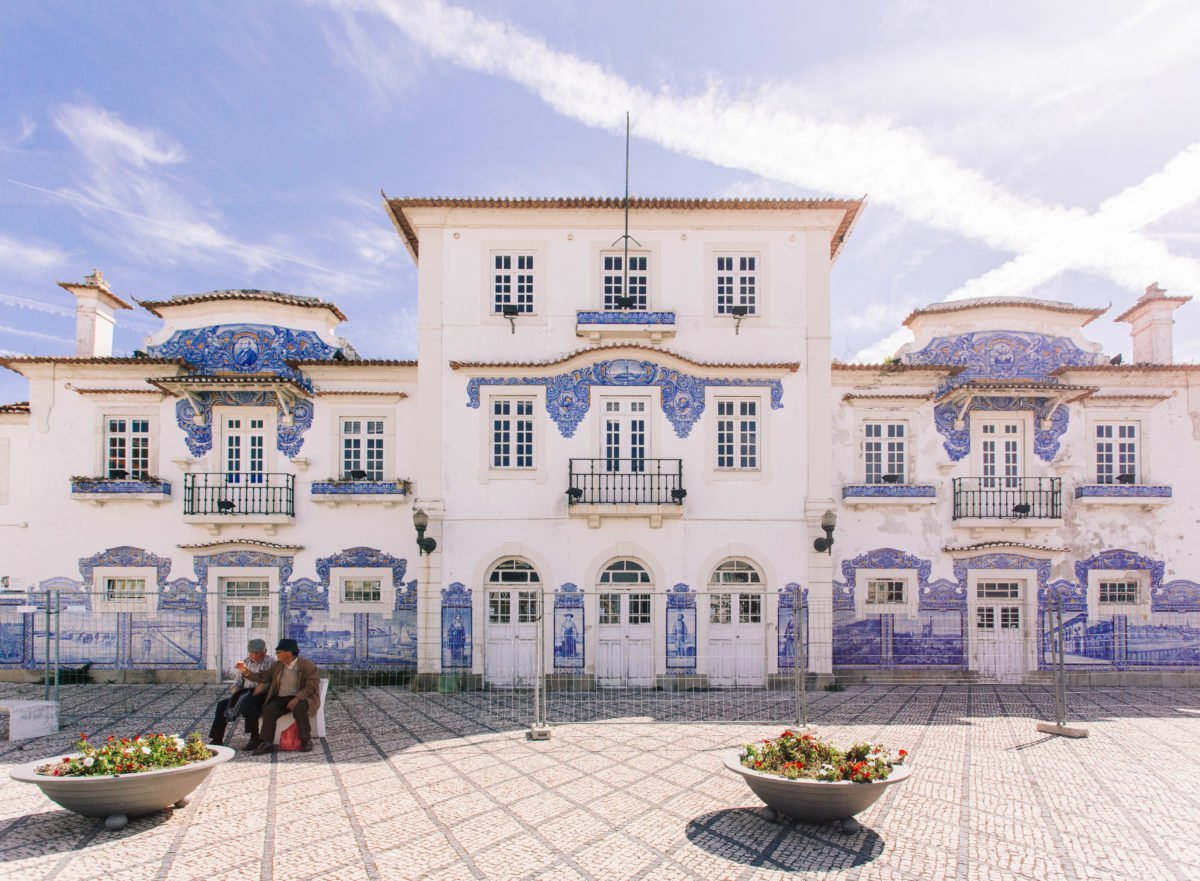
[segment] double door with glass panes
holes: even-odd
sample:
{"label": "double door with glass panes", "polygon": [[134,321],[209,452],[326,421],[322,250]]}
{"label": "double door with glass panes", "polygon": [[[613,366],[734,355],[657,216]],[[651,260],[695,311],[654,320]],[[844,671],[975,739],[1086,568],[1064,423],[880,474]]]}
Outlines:
{"label": "double door with glass panes", "polygon": [[981,490],[1018,490],[1022,488],[1023,456],[1022,423],[1018,422],[986,421],[980,425],[980,440]]}
{"label": "double door with glass panes", "polygon": [[230,485],[249,486],[259,486],[265,484],[266,460],[266,427],[264,418],[240,416],[226,416],[223,421],[223,451],[222,468],[225,482]]}
{"label": "double door with glass panes", "polygon": [[596,675],[598,684],[604,686],[645,687],[652,686],[654,682],[652,616],[652,596],[651,592],[606,590],[602,588],[598,598]]}
{"label": "double door with glass panes", "polygon": [[220,642],[221,656],[218,660],[218,667],[226,677],[232,677],[234,665],[248,655],[247,645],[250,639],[263,639],[270,647],[271,633],[271,600],[269,583],[266,579],[243,578],[220,578],[219,583],[222,628]]}
{"label": "double door with glass panes", "polygon": [[714,592],[709,594],[708,643],[707,665],[711,684],[717,686],[761,687],[765,682],[765,643],[763,606],[764,594],[755,592]]}
{"label": "double door with glass panes", "polygon": [[1021,682],[1028,665],[1030,629],[1025,607],[1025,581],[1007,580],[980,581],[975,584],[973,619],[971,623],[971,668],[981,676],[1001,682]]}
{"label": "double door with glass panes", "polygon": [[492,686],[515,687],[532,685],[537,673],[537,636],[541,621],[540,589],[489,588],[487,592],[487,619],[484,650],[484,671],[486,682]]}

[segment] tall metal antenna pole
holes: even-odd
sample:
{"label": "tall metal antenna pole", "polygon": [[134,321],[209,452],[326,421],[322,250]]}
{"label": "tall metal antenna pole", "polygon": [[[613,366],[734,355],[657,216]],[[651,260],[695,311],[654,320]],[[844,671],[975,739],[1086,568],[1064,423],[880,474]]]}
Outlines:
{"label": "tall metal antenna pole", "polygon": [[629,210],[629,180],[630,158],[630,115],[627,110],[626,120],[625,188],[624,209],[624,234],[623,275],[622,296],[627,298],[630,296],[628,278]]}
{"label": "tall metal antenna pole", "polygon": [[[640,243],[629,234],[629,209],[630,205],[629,194],[630,152],[630,115],[627,110],[626,121],[625,185],[624,210],[624,233],[618,240],[614,241],[613,246],[619,241],[624,241],[623,258],[622,285],[620,297],[621,302],[631,302],[629,287],[629,241],[634,241],[640,248]],[[618,305],[616,308],[625,308]]]}

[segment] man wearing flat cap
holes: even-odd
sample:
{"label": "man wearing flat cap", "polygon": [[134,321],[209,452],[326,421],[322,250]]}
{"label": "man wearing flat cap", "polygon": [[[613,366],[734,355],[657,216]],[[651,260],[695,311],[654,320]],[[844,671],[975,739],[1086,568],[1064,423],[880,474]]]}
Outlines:
{"label": "man wearing flat cap", "polygon": [[273,752],[276,726],[279,718],[289,712],[293,714],[298,727],[301,752],[312,751],[311,736],[311,716],[317,712],[320,702],[320,676],[318,668],[313,662],[299,656],[299,646],[295,639],[284,638],[279,640],[275,650],[276,660],[263,672],[252,671],[247,665],[239,663],[236,668],[249,681],[269,684],[261,716],[261,742],[253,754],[261,755]]}
{"label": "man wearing flat cap", "polygon": [[[227,724],[235,722],[240,715],[245,721],[245,729],[251,740],[242,748],[249,750],[256,749],[260,743],[258,732],[259,717],[266,690],[265,686],[255,686],[240,671],[234,682],[230,695],[218,702],[210,732],[210,744],[223,746]],[[252,638],[248,643],[248,656],[243,663],[248,669],[257,672],[267,671],[273,662],[267,656],[265,640]]]}

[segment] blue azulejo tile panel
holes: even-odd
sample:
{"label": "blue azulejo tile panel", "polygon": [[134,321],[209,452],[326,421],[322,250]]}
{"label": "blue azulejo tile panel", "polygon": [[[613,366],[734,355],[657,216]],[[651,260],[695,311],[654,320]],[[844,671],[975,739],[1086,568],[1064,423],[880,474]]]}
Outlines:
{"label": "blue azulejo tile panel", "polygon": [[367,616],[366,666],[383,666],[415,670],[417,663],[417,631],[416,608],[414,603],[411,608],[397,609],[388,614],[374,613]]}
{"label": "blue azulejo tile panel", "polygon": [[[102,614],[81,610],[62,610],[58,618],[58,656],[62,664],[72,666],[90,663],[95,666],[116,667],[123,658],[124,653],[120,651],[126,628],[122,626],[121,617],[128,619],[130,615]],[[29,618],[32,629],[33,662],[40,667],[45,662],[46,640],[45,617],[36,613]],[[52,642],[56,634],[52,629],[49,636]]]}
{"label": "blue azulejo tile panel", "polygon": [[0,665],[11,666],[21,665],[25,658],[24,654],[25,632],[25,615],[17,605],[0,605]]}
{"label": "blue azulejo tile panel", "polygon": [[672,311],[650,311],[624,310],[577,310],[577,323],[591,325],[674,325],[676,320],[676,313]]}
{"label": "blue azulejo tile panel", "polygon": [[1001,381],[1019,379],[1057,382],[1052,372],[1062,366],[1086,366],[1101,363],[1104,356],[1082,350],[1070,338],[1022,331],[997,330],[974,332],[934,338],[922,350],[904,355],[904,362],[914,365],[948,365],[964,367],[963,371],[947,380],[947,386],[952,387],[971,380],[984,379]]}
{"label": "blue azulejo tile panel", "polygon": [[696,629],[697,623],[696,594],[685,584],[676,584],[667,595],[666,636],[666,669],[669,674],[689,674],[696,672],[697,662]]}
{"label": "blue azulejo tile panel", "polygon": [[852,612],[835,611],[833,630],[833,666],[840,667],[879,666],[883,663],[881,617],[876,617],[860,620],[855,619]]}
{"label": "blue azulejo tile panel", "polygon": [[843,498],[936,498],[936,485],[874,484],[858,484],[843,486]]}
{"label": "blue azulejo tile panel", "polygon": [[705,410],[705,394],[707,388],[769,388],[772,409],[782,409],[783,386],[781,380],[696,377],[652,362],[633,359],[603,360],[559,376],[474,378],[467,384],[468,408],[480,408],[480,389],[489,386],[512,387],[546,387],[546,410],[564,437],[572,437],[589,410],[592,386],[653,387],[660,388],[662,409],[678,437],[687,437]]}
{"label": "blue azulejo tile panel", "polygon": [[283,419],[284,413],[275,394],[269,391],[211,391],[198,390],[188,398],[180,399],[176,405],[176,423],[185,432],[185,441],[191,454],[198,457],[204,455],[211,449],[213,441],[213,426],[212,409],[216,406],[257,406],[275,408],[277,413],[276,436],[276,448],[288,458],[298,456],[303,445],[305,432],[311,427],[315,412],[312,403],[303,399],[293,401],[289,410],[290,422]]}
{"label": "blue azulejo tile panel", "polygon": [[1076,486],[1074,494],[1076,498],[1172,498],[1172,487],[1160,485],[1093,484]]}
{"label": "blue azulejo tile panel", "polygon": [[204,628],[204,615],[202,610],[186,611],[163,611],[154,616],[134,615],[131,619],[131,666],[145,668],[204,668],[202,635]]}
{"label": "blue azulejo tile panel", "polygon": [[290,609],[286,614],[284,630],[288,636],[296,640],[300,647],[302,656],[310,659],[320,666],[335,667],[350,667],[354,659],[354,614],[332,616],[327,613],[314,613],[304,609]]}
{"label": "blue azulejo tile panel", "polygon": [[890,653],[895,664],[899,666],[911,666],[958,667],[965,663],[963,631],[963,613],[957,610],[923,612],[916,618],[896,616],[892,628],[892,644]]}
{"label": "blue azulejo tile panel", "polygon": [[305,384],[304,377],[286,362],[302,360],[331,360],[338,350],[324,342],[316,332],[269,325],[247,324],[224,324],[176,331],[164,344],[148,347],[148,353],[155,357],[184,359],[198,372],[205,374],[229,373],[245,375],[263,373],[289,377]]}
{"label": "blue azulejo tile panel", "polygon": [[311,491],[313,495],[396,495],[403,496],[406,492],[405,487],[395,481],[313,481]]}
{"label": "blue azulejo tile panel", "polygon": [[442,614],[441,619],[442,641],[442,670],[469,671],[472,664],[472,620],[471,591],[459,582],[454,582],[447,588],[442,590]]}
{"label": "blue azulejo tile panel", "polygon": [[157,493],[165,495],[171,495],[171,484],[163,479],[131,480],[122,480],[106,478],[92,478],[72,477],[71,482],[71,493],[102,494]]}
{"label": "blue azulejo tile panel", "polygon": [[583,636],[585,623],[583,593],[574,583],[564,583],[554,594],[554,670],[568,673],[582,673],[585,666],[585,649]]}

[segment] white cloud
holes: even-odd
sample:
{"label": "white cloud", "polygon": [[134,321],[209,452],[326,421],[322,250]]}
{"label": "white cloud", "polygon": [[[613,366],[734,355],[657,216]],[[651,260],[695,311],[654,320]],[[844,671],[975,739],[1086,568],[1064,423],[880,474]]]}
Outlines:
{"label": "white cloud", "polygon": [[913,341],[914,336],[906,327],[895,331],[884,338],[858,351],[851,360],[855,362],[877,363],[894,356],[898,349],[902,346]]}
{"label": "white cloud", "polygon": [[7,270],[45,270],[62,264],[65,258],[65,253],[53,246],[37,245],[19,241],[0,233],[0,265],[4,265]]}
{"label": "white cloud", "polygon": [[67,307],[18,296],[0,293],[0,304],[21,309],[70,318],[75,316],[74,309]]}
{"label": "white cloud", "polygon": [[0,334],[6,334],[53,342],[67,344],[73,344],[75,341],[73,339],[52,334],[4,325],[0,325]]}

